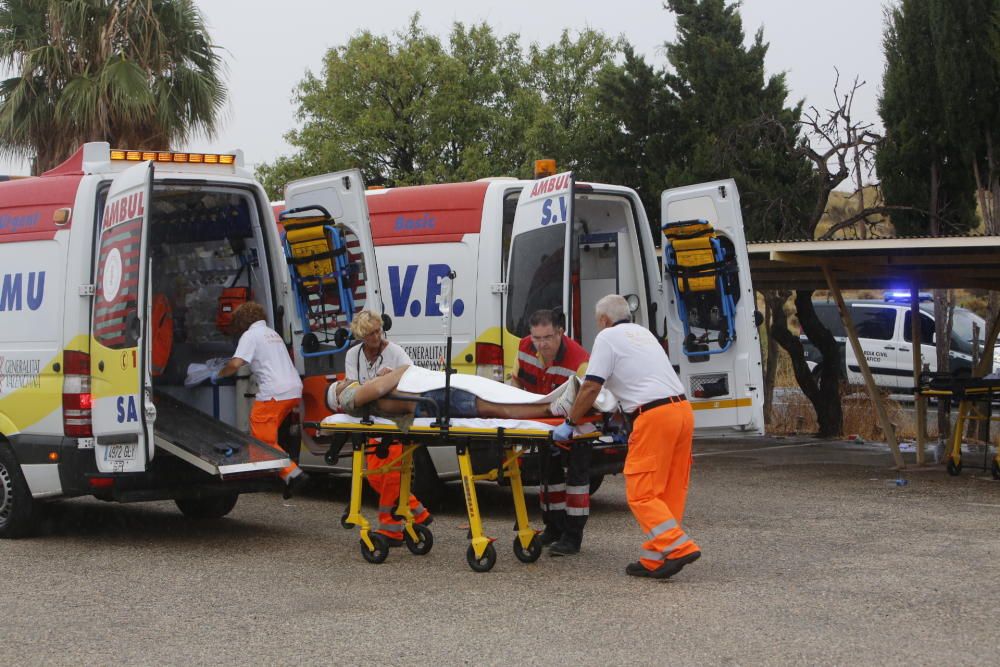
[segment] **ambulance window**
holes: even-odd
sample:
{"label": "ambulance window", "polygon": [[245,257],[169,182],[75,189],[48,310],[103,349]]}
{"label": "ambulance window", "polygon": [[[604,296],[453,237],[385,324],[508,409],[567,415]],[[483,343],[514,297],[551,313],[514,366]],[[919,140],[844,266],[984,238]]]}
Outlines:
{"label": "ambulance window", "polygon": [[513,191],[506,194],[503,201],[503,212],[501,236],[501,276],[506,275],[507,265],[510,248],[512,231],[517,204],[520,195],[520,191]]}
{"label": "ambulance window", "polygon": [[565,240],[565,225],[552,225],[518,235],[513,242],[509,275],[508,294],[507,329],[520,338],[528,334],[528,319],[535,310],[562,307]]}
{"label": "ambulance window", "polygon": [[101,236],[96,284],[96,296],[94,316],[94,336],[103,345],[112,349],[130,348],[136,346],[138,329],[133,323],[138,321],[139,255],[143,219],[138,218],[104,230]]}

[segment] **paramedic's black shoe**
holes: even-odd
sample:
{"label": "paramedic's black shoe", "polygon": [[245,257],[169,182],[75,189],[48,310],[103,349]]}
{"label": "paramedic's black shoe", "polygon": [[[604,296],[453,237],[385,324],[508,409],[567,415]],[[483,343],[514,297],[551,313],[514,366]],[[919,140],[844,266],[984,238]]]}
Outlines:
{"label": "paramedic's black shoe", "polygon": [[552,557],[569,556],[578,554],[580,550],[580,547],[573,543],[565,539],[560,538],[559,540],[551,544],[548,549],[548,553]]}
{"label": "paramedic's black shoe", "polygon": [[300,493],[309,481],[308,473],[302,472],[301,473],[290,479],[285,485],[283,492],[283,499],[287,500]]}
{"label": "paramedic's black shoe", "polygon": [[560,533],[547,527],[539,535],[539,540],[542,546],[545,547],[552,545],[561,539],[561,533]]}
{"label": "paramedic's black shoe", "polygon": [[641,562],[637,561],[629,564],[626,568],[626,574],[632,576],[653,578],[656,579],[666,579],[680,572],[684,566],[697,560],[701,555],[700,551],[695,551],[678,559],[670,559],[666,560],[657,568],[653,570],[648,570]]}

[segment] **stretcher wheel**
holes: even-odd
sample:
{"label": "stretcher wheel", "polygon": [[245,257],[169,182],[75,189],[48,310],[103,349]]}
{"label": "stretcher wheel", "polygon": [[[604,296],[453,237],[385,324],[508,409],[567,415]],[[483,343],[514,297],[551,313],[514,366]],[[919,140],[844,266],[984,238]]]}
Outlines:
{"label": "stretcher wheel", "polygon": [[542,546],[538,535],[533,536],[526,550],[521,545],[520,538],[515,537],[513,544],[513,551],[518,560],[524,563],[532,563],[538,560],[542,552]]}
{"label": "stretcher wheel", "polygon": [[369,533],[369,538],[374,546],[374,550],[370,550],[363,540],[360,540],[360,547],[362,555],[367,562],[374,564],[379,564],[385,561],[389,554],[389,544],[386,537],[378,533]]}
{"label": "stretcher wheel", "polygon": [[345,529],[349,529],[353,527],[353,524],[347,521],[349,514],[349,509],[345,509],[343,513],[340,518],[340,523],[341,527]]}
{"label": "stretcher wheel", "polygon": [[422,525],[414,524],[413,528],[420,539],[416,543],[405,529],[403,532],[405,543],[410,552],[416,555],[425,555],[430,552],[433,546],[433,535],[430,529]]}
{"label": "stretcher wheel", "polygon": [[470,545],[467,550],[467,561],[471,569],[477,572],[488,572],[493,568],[496,562],[496,550],[491,542],[486,548],[481,558],[476,558],[475,552],[474,548]]}
{"label": "stretcher wheel", "polygon": [[994,460],[992,467],[992,475],[995,480],[1000,480],[1000,462]]}
{"label": "stretcher wheel", "polygon": [[953,476],[957,476],[961,473],[962,467],[962,462],[955,463],[954,459],[949,459],[947,463],[947,471],[949,475]]}

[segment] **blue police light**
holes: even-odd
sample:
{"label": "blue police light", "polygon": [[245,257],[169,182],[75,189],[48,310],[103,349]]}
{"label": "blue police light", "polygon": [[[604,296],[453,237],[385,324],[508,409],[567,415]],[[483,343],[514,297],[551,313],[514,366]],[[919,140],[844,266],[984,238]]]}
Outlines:
{"label": "blue police light", "polygon": [[[884,295],[884,302],[901,303],[909,303],[911,298],[911,290],[889,290]],[[933,297],[928,293],[918,293],[918,301],[930,301]]]}

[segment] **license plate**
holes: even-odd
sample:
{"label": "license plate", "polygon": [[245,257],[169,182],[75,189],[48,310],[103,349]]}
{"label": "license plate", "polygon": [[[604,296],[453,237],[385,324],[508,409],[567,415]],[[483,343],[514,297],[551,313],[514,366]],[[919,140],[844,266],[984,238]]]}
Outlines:
{"label": "license plate", "polygon": [[138,445],[134,443],[132,444],[118,444],[105,446],[104,455],[104,460],[108,462],[122,462],[135,460],[136,452]]}

